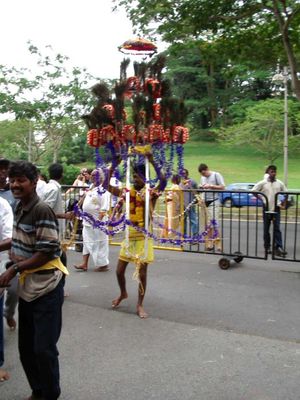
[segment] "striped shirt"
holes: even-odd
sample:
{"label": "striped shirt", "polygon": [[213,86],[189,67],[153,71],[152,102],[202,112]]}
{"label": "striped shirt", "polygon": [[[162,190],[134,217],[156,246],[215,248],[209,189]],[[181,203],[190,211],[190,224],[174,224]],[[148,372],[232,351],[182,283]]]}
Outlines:
{"label": "striped shirt", "polygon": [[60,253],[60,246],[58,232],[58,224],[56,216],[51,208],[39,199],[39,197],[35,194],[29,204],[22,206],[21,202],[17,205],[14,215],[14,219],[12,243],[11,251],[15,259],[19,260],[31,258],[36,252],[48,253],[49,255],[53,255],[52,259],[59,257]]}

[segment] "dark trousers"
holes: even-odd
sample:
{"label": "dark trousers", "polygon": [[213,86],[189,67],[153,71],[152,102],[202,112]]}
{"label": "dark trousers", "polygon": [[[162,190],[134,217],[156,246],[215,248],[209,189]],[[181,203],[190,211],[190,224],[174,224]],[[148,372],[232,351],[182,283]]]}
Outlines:
{"label": "dark trousers", "polygon": [[46,400],[57,400],[60,394],[58,351],[56,345],[60,336],[62,321],[62,306],[64,298],[63,288],[64,284],[64,277],[55,289],[49,293],[31,302],[27,302],[20,298],[19,301],[19,349],[20,359],[24,370],[33,393],[38,397],[42,397]]}
{"label": "dark trousers", "polygon": [[3,326],[3,294],[0,294],[0,368],[4,363],[4,343]]}
{"label": "dark trousers", "polygon": [[269,249],[271,246],[270,225],[273,220],[274,231],[274,234],[275,248],[282,248],[282,235],[280,229],[280,212],[279,208],[276,208],[275,213],[265,213],[264,211],[264,245],[266,249]]}

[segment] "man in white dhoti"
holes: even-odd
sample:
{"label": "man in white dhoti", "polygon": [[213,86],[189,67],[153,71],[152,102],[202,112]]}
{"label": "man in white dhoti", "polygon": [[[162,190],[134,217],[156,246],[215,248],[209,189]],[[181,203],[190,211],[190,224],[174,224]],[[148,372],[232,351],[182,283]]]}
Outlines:
{"label": "man in white dhoti", "polygon": [[[77,269],[84,271],[88,271],[88,263],[91,255],[93,262],[96,266],[95,271],[102,272],[109,270],[109,241],[106,233],[97,228],[94,228],[91,222],[84,218],[83,221],[83,230],[82,234],[83,238],[83,259],[81,264],[73,266]],[[91,175],[93,184],[90,190],[86,192],[83,202],[82,207],[83,212],[86,213],[94,219],[98,221],[99,220],[104,222],[108,219],[108,215],[110,204],[110,193],[103,188],[104,174],[101,168],[93,170]]]}

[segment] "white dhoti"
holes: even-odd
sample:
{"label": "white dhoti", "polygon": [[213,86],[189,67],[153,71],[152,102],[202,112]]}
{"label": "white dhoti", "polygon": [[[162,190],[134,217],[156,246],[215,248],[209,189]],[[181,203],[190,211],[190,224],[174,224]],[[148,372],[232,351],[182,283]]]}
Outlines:
{"label": "white dhoti", "polygon": [[[93,227],[88,222],[84,221],[83,224],[83,256],[89,254],[93,261],[96,267],[101,267],[109,265],[109,244],[108,235],[99,229]],[[110,196],[109,192],[105,191],[100,185],[99,187],[95,187],[87,192],[83,204],[83,211],[91,215],[97,221],[101,213],[105,213],[109,210]],[[106,214],[101,220],[103,222],[107,220]]]}
{"label": "white dhoti", "polygon": [[93,261],[96,267],[100,267],[105,266],[109,264],[109,243],[108,236],[103,232],[98,229],[94,229],[92,226],[84,224],[83,227],[83,256],[89,254]]}

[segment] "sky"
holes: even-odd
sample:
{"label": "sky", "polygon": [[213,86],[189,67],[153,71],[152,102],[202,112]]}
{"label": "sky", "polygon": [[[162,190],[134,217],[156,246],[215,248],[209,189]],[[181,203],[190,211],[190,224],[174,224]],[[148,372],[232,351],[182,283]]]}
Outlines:
{"label": "sky", "polygon": [[11,66],[32,68],[33,59],[27,49],[27,44],[29,40],[43,52],[43,46],[51,45],[55,54],[59,53],[70,58],[71,66],[85,67],[89,73],[100,78],[119,78],[119,65],[124,55],[118,51],[118,46],[134,36],[131,23],[127,18],[124,11],[112,12],[112,0],[1,0],[0,37],[0,64]]}

